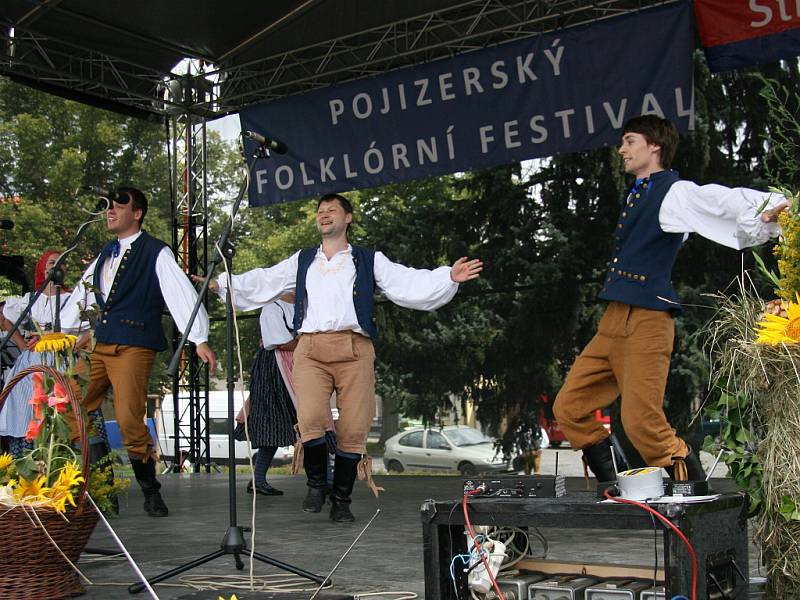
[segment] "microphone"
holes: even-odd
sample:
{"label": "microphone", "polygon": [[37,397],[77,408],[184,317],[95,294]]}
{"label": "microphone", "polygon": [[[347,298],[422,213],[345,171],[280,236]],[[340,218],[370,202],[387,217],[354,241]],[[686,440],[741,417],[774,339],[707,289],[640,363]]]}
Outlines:
{"label": "microphone", "polygon": [[0,220],[0,230],[8,230],[13,229],[14,225],[14,222],[10,220],[9,220],[4,219]]}
{"label": "microphone", "polygon": [[245,137],[251,139],[260,145],[265,146],[267,149],[279,154],[284,154],[288,151],[288,147],[281,141],[269,138],[260,134],[246,130],[241,133]]}
{"label": "microphone", "polygon": [[82,186],[81,190],[88,192],[92,195],[98,197],[98,201],[92,213],[98,213],[107,211],[110,207],[112,196],[112,192],[105,188],[94,186]]}
{"label": "microphone", "polygon": [[107,189],[102,187],[94,186],[82,186],[81,188],[82,190],[90,193],[90,194],[106,198],[110,196],[111,192]]}

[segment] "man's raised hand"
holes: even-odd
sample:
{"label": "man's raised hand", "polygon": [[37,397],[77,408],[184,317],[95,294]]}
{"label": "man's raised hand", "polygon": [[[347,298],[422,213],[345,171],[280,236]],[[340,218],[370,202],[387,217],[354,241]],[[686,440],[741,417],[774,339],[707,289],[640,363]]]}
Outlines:
{"label": "man's raised hand", "polygon": [[451,278],[454,282],[461,283],[478,278],[483,268],[483,262],[479,259],[474,259],[470,260],[466,257],[461,257],[451,266]]}
{"label": "man's raised hand", "polygon": [[779,215],[783,212],[788,212],[789,208],[789,202],[784,202],[769,210],[764,210],[761,214],[761,218],[762,222],[767,223],[777,222]]}
{"label": "man's raised hand", "polygon": [[217,365],[217,360],[214,352],[207,342],[203,342],[196,345],[196,353],[203,363],[207,364],[209,368],[209,373],[211,374],[215,373]]}
{"label": "man's raised hand", "polygon": [[[214,293],[218,293],[219,289],[219,284],[215,279],[211,279],[207,288],[209,292]],[[191,275],[192,281],[196,283],[202,283],[205,281],[205,277],[197,275]]]}

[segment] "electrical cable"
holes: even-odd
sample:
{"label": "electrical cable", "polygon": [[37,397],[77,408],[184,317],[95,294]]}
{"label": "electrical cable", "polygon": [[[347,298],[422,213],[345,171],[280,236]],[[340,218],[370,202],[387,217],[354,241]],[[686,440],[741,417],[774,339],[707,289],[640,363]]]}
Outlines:
{"label": "electrical cable", "polygon": [[498,596],[499,600],[505,600],[505,597],[499,587],[486,559],[481,550],[471,523],[469,518],[468,507],[469,496],[481,493],[482,489],[476,489],[476,490],[465,492],[462,501],[462,505],[465,522],[476,550],[478,553],[494,589]]}
{"label": "electrical cable", "polygon": [[398,592],[381,592],[359,593],[355,596],[360,599],[361,598],[379,596],[399,596],[396,600],[414,600],[418,598],[418,595],[413,592],[402,591]]}
{"label": "electrical cable", "polygon": [[720,582],[715,576],[714,574],[709,572],[707,576],[712,582],[719,591],[721,595],[721,600],[730,600],[730,598]]}
{"label": "electrical cable", "polygon": [[[515,528],[501,528],[489,534],[490,539],[502,541],[505,544],[507,552],[514,551],[518,554],[513,558],[509,556],[509,560],[502,563],[500,567],[500,571],[509,570],[522,560],[528,553],[530,549],[530,541],[526,533],[522,529],[514,527]],[[525,546],[524,550],[520,550],[516,545],[516,541],[517,533],[521,533],[525,539]],[[510,537],[502,537],[508,534],[510,534]]]}
{"label": "electrical cable", "polygon": [[470,560],[473,556],[470,554],[461,554],[453,556],[450,565],[450,574],[454,589],[455,597],[456,600],[459,600],[459,596],[455,574],[455,561],[459,559],[461,560],[463,564],[468,565]]}
{"label": "electrical cable", "polygon": [[654,541],[654,560],[653,583],[653,588],[657,587],[658,567],[659,562],[658,549],[658,531],[657,524],[653,515],[649,514],[651,521],[653,525]]}
{"label": "electrical cable", "polygon": [[[604,495],[607,499],[614,502],[633,505],[649,512],[664,523],[668,528],[672,529],[685,545],[690,556],[692,567],[692,585],[691,600],[697,600],[697,585],[698,569],[696,553],[691,543],[682,531],[673,523],[667,518],[660,513],[644,503],[633,500],[612,496],[608,490],[604,490]],[[680,597],[676,596],[673,600]]]}
{"label": "electrical cable", "polygon": [[544,559],[548,557],[549,551],[549,543],[547,539],[538,527],[534,526],[528,526],[530,531],[530,527],[533,527],[534,532],[534,536],[538,538],[542,544],[542,550],[543,552],[541,556],[536,556],[530,555],[531,558],[539,558]]}
{"label": "electrical cable", "polygon": [[742,582],[747,583],[748,579],[744,574],[736,562],[732,557],[730,561],[733,567],[738,574],[742,581]]}
{"label": "electrical cable", "polygon": [[[308,587],[308,580],[294,575],[275,574],[256,576],[251,580],[250,576],[238,575],[210,575],[197,574],[180,577],[181,587],[188,587],[198,591],[229,589],[247,591],[276,592],[284,591],[299,592],[308,592],[313,591],[314,587]],[[252,590],[251,586],[252,582],[256,584]]]}
{"label": "electrical cable", "polygon": [[[453,503],[448,515],[447,523],[448,527],[447,531],[451,533],[452,516],[459,504]],[[453,536],[449,533],[448,532],[449,547],[449,555],[452,556],[454,555]],[[459,596],[456,582],[454,576],[454,572],[451,571],[451,575],[454,579],[453,580],[456,596],[456,600],[459,600]]]}
{"label": "electrical cable", "polygon": [[[245,591],[250,591],[250,578],[246,575],[238,575],[197,574],[193,575],[186,575],[179,578],[180,583],[172,583],[160,582],[153,585],[153,587],[164,588],[186,588],[198,591],[217,591],[227,589]],[[255,576],[256,586],[255,591],[262,592],[310,592],[317,588],[305,587],[308,583],[307,579],[292,575],[272,574]],[[94,587],[129,587],[131,582],[94,582]],[[389,594],[395,594],[402,593],[413,594],[413,592],[385,592]],[[328,584],[327,589],[333,586]]]}
{"label": "electrical cable", "polygon": [[[482,562],[476,560],[476,562],[468,567],[464,572],[467,575],[480,566],[484,566]],[[472,554],[471,553],[470,558],[470,559],[475,558],[479,558],[479,557]],[[485,552],[483,551],[482,551],[480,556],[485,556]]]}
{"label": "electrical cable", "polygon": [[[506,551],[508,555],[508,560],[501,565],[500,570],[505,571],[511,570],[514,566],[526,558],[535,559],[542,559],[546,558],[549,552],[549,545],[546,538],[538,527],[530,526],[524,529],[519,527],[507,527],[495,527],[491,529],[488,535],[493,540],[498,540],[502,542],[506,545]],[[540,555],[533,555],[533,545],[531,542],[531,535],[539,540],[543,547],[543,553]],[[525,540],[525,545],[523,549],[519,547],[517,540],[520,536]]]}

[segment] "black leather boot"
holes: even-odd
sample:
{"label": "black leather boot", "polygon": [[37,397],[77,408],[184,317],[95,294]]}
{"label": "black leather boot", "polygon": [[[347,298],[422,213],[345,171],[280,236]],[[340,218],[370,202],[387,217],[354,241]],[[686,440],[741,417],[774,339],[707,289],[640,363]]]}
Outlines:
{"label": "black leather boot", "polygon": [[673,465],[664,468],[673,481],[703,481],[707,478],[698,454],[689,446],[689,452],[685,458],[673,457]]}
{"label": "black leather boot", "polygon": [[[617,480],[617,473],[614,467],[614,460],[612,456],[610,439],[606,438],[601,441],[593,445],[583,448],[583,457],[585,462],[596,478],[598,482],[613,482]],[[621,471],[626,469],[627,465],[619,463],[622,461],[620,454],[617,457],[617,468]]]}
{"label": "black leather boot", "polygon": [[164,517],[168,516],[168,508],[164,502],[159,492],[161,485],[156,478],[155,469],[155,463],[152,459],[144,463],[141,459],[130,458],[130,461],[134,471],[135,477],[143,492],[145,498],[144,509],[147,514],[152,517]]}
{"label": "black leather boot", "polygon": [[325,502],[327,484],[327,465],[328,455],[326,443],[309,446],[304,444],[303,451],[303,459],[304,469],[306,473],[308,490],[307,495],[303,502],[302,508],[306,512],[320,513]]}
{"label": "black leather boot", "polygon": [[361,458],[349,458],[337,454],[335,458],[331,503],[330,519],[335,522],[352,522],[356,519],[350,510],[351,497],[352,491],[357,475],[357,468]]}
{"label": "black leather boot", "polygon": [[[92,469],[98,468],[103,469],[105,482],[109,486],[113,487],[114,481],[113,460],[111,456],[111,451],[107,443],[104,440],[100,439],[95,441],[90,441],[89,448],[89,461]],[[107,512],[115,516],[119,514],[119,499],[115,496],[110,499],[111,506]]]}

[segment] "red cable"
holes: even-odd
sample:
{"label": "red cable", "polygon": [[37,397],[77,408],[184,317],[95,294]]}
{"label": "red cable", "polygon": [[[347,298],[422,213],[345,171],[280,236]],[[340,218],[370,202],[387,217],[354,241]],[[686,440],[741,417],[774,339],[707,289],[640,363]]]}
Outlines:
{"label": "red cable", "polygon": [[686,546],[691,559],[692,567],[692,593],[691,600],[697,600],[697,582],[698,570],[696,553],[691,543],[681,530],[668,519],[646,504],[637,501],[611,496],[607,489],[603,495],[608,499],[616,502],[634,505],[647,511],[654,515],[675,532],[677,536],[681,539]]}
{"label": "red cable", "polygon": [[494,576],[485,557],[481,552],[481,548],[478,542],[469,518],[467,505],[469,496],[481,493],[482,490],[476,488],[476,490],[465,492],[462,501],[462,506],[466,525],[469,533],[473,541],[474,546],[481,560],[488,575],[499,600],[505,600],[505,597],[499,588]]}

